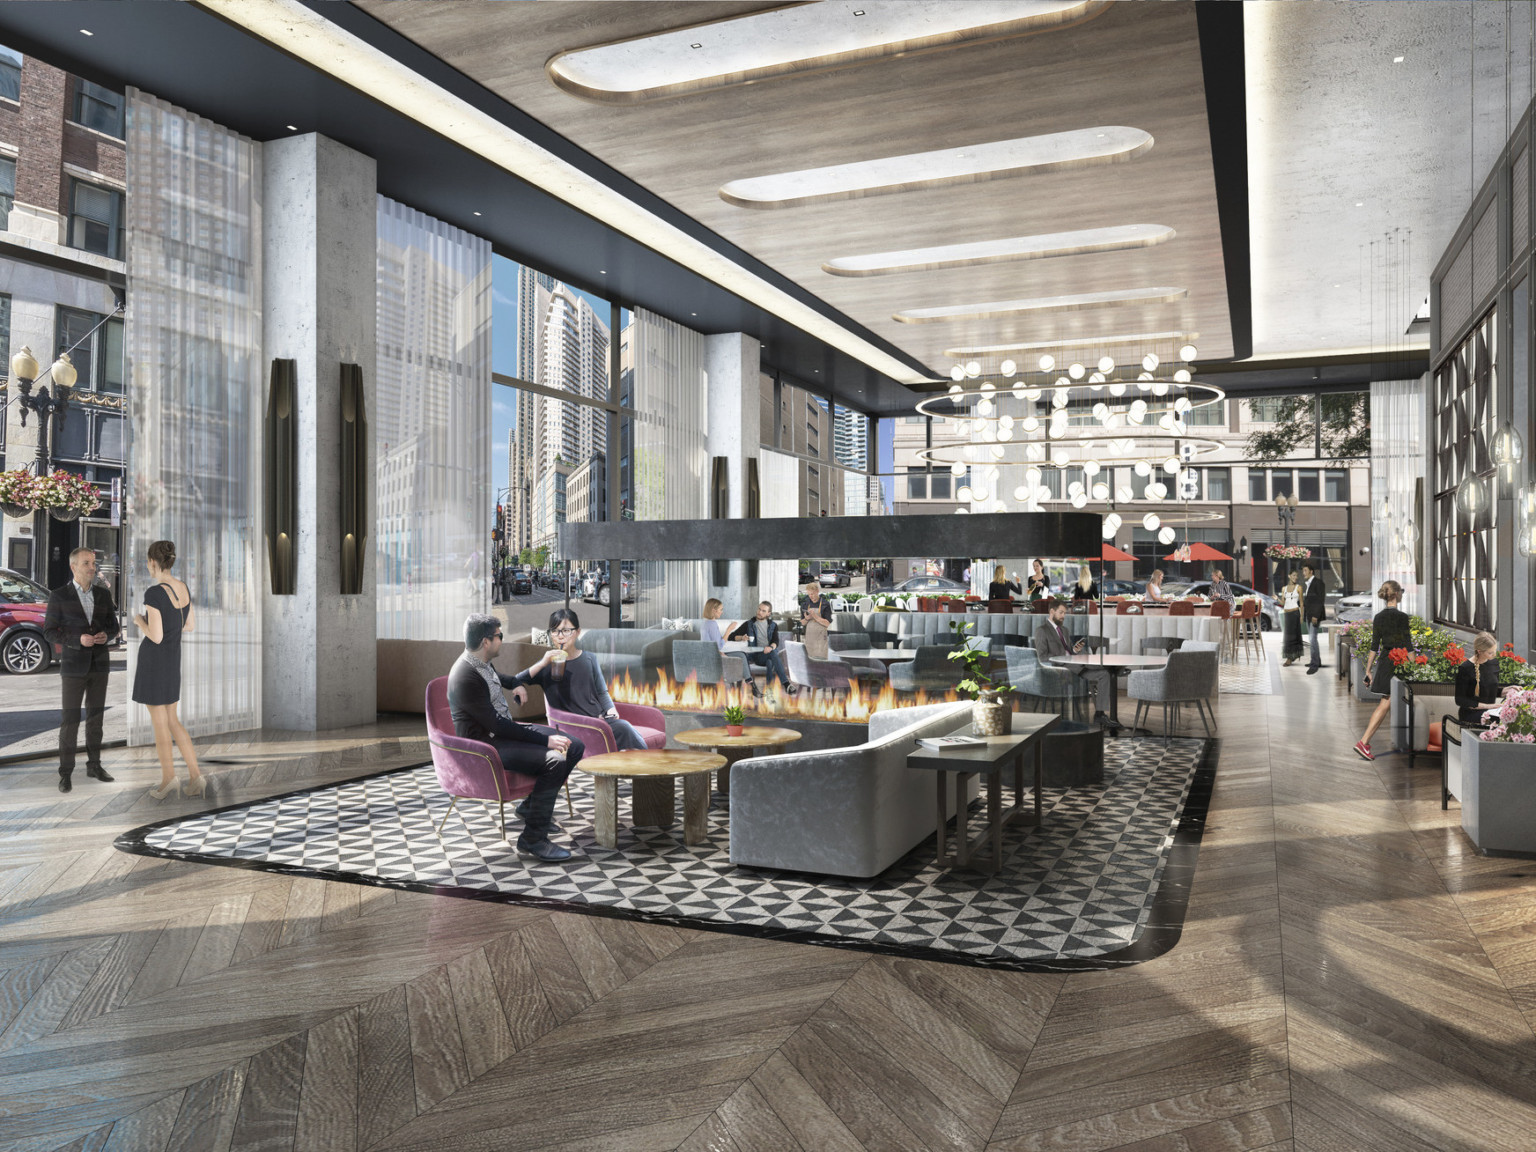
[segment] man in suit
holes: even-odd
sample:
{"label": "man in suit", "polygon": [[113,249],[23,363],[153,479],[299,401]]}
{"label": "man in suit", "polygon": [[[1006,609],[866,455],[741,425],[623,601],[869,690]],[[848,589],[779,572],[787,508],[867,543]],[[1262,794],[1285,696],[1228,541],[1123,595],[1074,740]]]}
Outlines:
{"label": "man in suit", "polygon": [[1312,564],[1304,564],[1302,568],[1303,576],[1302,612],[1309,631],[1310,661],[1306,671],[1308,675],[1315,674],[1321,666],[1319,643],[1319,630],[1326,612],[1325,603],[1326,590],[1323,581]]}
{"label": "man in suit", "polygon": [[[1045,621],[1036,626],[1033,641],[1039,662],[1043,665],[1057,657],[1083,652],[1087,641],[1080,639],[1074,643],[1065,628],[1064,621],[1067,610],[1067,601],[1052,601]],[[1114,689],[1112,674],[1104,669],[1082,670],[1081,675],[1092,686],[1096,701],[1096,719],[1107,719],[1103,709]]]}
{"label": "man in suit", "polygon": [[794,695],[796,690],[789,677],[784,665],[777,624],[772,618],[772,603],[763,600],[758,606],[755,618],[744,622],[726,638],[732,641],[746,640],[750,646],[761,648],[762,652],[751,652],[746,655],[750,663],[767,669],[770,681],[777,680],[786,694]]}
{"label": "man in suit", "polygon": [[449,672],[448,698],[457,736],[493,744],[506,770],[535,778],[535,789],[515,811],[526,824],[515,845],[520,854],[551,862],[569,860],[572,852],[549,841],[550,832],[558,830],[552,818],[560,787],[584,754],[584,744],[547,726],[522,724],[512,717],[503,689],[517,687],[516,677],[502,674],[490,664],[501,651],[503,636],[502,622],[495,616],[472,613],[465,622],[465,650]]}
{"label": "man in suit", "polygon": [[43,629],[50,645],[62,647],[62,715],[60,731],[60,792],[71,792],[82,699],[86,711],[87,776],[102,781],[114,780],[101,765],[105,702],[110,668],[110,646],[119,636],[117,609],[107,586],[94,584],[98,564],[93,549],[76,547],[70,554],[71,581],[50,592]]}

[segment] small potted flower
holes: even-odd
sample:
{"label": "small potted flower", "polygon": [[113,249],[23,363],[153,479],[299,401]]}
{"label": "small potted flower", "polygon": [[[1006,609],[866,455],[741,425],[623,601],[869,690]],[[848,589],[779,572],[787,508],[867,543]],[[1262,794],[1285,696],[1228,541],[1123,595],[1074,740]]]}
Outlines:
{"label": "small potted flower", "polygon": [[[1506,687],[1496,710],[1487,714],[1492,724],[1482,732],[1466,731],[1463,737],[1462,764],[1462,827],[1484,855],[1531,854],[1536,848],[1536,744],[1536,689],[1528,686]],[[1501,667],[1507,654],[1518,661],[1509,650],[1500,654]]]}
{"label": "small potted flower", "polygon": [[34,476],[25,468],[0,472],[0,509],[6,516],[21,517],[31,514],[37,507],[33,493]]}
{"label": "small potted flower", "polygon": [[728,736],[737,737],[742,736],[745,716],[744,709],[738,705],[729,705],[723,711],[723,719]]}

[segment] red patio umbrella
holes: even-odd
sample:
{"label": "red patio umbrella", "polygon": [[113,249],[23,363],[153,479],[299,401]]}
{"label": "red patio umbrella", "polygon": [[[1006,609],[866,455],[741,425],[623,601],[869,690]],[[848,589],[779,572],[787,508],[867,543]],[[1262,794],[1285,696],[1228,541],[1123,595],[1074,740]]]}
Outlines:
{"label": "red patio umbrella", "polygon": [[1102,554],[1101,559],[1104,561],[1134,561],[1135,557],[1119,549],[1111,544],[1105,543],[1102,548]]}
{"label": "red patio umbrella", "polygon": [[[1232,557],[1202,542],[1198,542],[1189,545],[1189,561],[1223,560],[1232,561]],[[1178,556],[1178,552],[1164,556],[1165,560],[1174,560]]]}

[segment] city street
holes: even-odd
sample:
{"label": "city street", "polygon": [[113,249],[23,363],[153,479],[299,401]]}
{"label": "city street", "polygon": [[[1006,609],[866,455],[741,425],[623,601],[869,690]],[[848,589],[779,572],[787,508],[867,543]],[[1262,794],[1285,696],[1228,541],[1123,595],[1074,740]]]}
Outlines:
{"label": "city street", "polygon": [[[0,673],[0,757],[27,753],[51,754],[57,747],[57,735],[60,719],[61,689],[58,664],[45,672],[23,676]],[[108,692],[104,737],[105,741],[125,740],[127,736],[126,700],[129,687],[126,676],[126,654],[121,651],[113,654]],[[84,740],[83,722],[79,739]]]}

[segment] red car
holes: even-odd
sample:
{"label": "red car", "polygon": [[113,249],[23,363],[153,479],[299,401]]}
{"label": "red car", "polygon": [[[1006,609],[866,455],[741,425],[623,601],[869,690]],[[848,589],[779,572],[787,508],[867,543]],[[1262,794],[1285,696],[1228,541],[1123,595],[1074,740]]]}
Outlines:
{"label": "red car", "polygon": [[0,568],[0,664],[6,671],[17,674],[40,673],[62,654],[56,650],[51,652],[43,630],[49,592],[43,586],[12,570]]}

